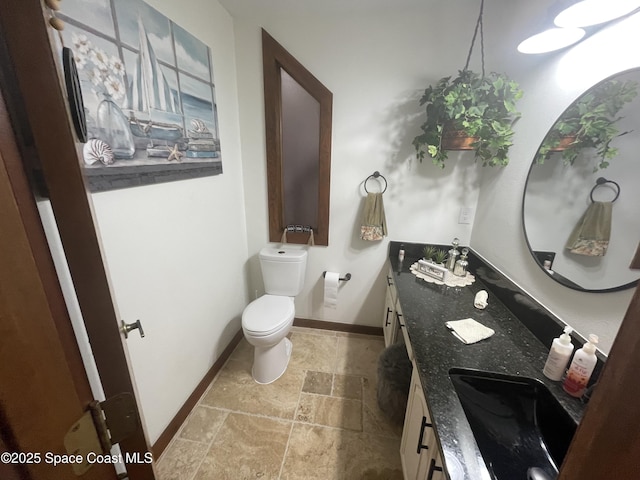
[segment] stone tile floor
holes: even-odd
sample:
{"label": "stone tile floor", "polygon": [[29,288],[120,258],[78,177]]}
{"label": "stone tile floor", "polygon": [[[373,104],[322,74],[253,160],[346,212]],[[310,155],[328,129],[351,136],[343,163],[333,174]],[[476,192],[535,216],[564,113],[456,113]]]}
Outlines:
{"label": "stone tile floor", "polygon": [[383,337],[293,327],[290,336],[293,346],[292,358],[285,374],[271,385],[258,385],[251,377],[253,348],[243,339],[158,461],[158,480],[243,480],[247,479],[320,480],[399,480],[403,478],[399,455],[401,427],[390,423],[378,408],[376,400],[376,371],[377,357],[384,347]]}

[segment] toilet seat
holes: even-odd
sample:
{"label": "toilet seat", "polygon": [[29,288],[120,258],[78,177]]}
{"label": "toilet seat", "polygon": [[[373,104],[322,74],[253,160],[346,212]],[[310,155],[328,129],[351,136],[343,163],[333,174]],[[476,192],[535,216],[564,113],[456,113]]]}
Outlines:
{"label": "toilet seat", "polygon": [[245,332],[253,336],[268,336],[286,326],[288,326],[295,314],[295,310],[293,298],[285,296],[271,295],[266,294],[250,303],[245,309],[242,315],[242,326]]}

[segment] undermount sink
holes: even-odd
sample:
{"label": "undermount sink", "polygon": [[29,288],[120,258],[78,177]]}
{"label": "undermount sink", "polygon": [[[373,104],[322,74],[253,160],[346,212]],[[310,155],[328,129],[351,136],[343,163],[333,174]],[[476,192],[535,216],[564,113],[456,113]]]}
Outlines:
{"label": "undermount sink", "polygon": [[542,471],[550,479],[555,479],[576,429],[576,424],[543,383],[536,379],[475,370],[453,368],[449,374],[488,470],[494,480],[527,480],[532,473]]}

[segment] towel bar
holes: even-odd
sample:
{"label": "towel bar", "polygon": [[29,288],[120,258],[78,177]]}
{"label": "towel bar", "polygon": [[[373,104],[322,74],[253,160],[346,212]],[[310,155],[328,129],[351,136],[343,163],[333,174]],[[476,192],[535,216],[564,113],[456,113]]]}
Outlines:
{"label": "towel bar", "polygon": [[288,225],[284,227],[287,232],[305,233],[309,233],[313,228],[311,226],[297,225]]}
{"label": "towel bar", "polygon": [[[350,273],[347,273],[344,278],[342,277],[339,278],[340,281],[345,281],[345,282],[350,280],[352,276]],[[325,277],[327,272],[325,271],[323,271],[323,278]]]}
{"label": "towel bar", "polygon": [[618,198],[620,194],[620,187],[618,183],[612,180],[609,180],[603,177],[599,177],[596,181],[595,185],[592,189],[590,193],[590,197],[592,204],[594,201],[593,194],[594,192],[598,187],[608,183],[611,184],[615,185],[616,189],[616,194],[611,203],[615,202]]}
{"label": "towel bar", "polygon": [[366,178],[364,182],[364,186],[365,192],[369,193],[366,186],[367,181],[373,178],[381,178],[384,182],[384,188],[381,193],[383,193],[386,191],[388,184],[386,179],[379,171],[375,171],[373,174]]}

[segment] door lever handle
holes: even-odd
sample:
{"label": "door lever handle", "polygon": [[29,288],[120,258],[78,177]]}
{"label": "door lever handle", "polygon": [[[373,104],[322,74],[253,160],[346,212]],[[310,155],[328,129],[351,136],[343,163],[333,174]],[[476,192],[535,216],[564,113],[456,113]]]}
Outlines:
{"label": "door lever handle", "polygon": [[128,324],[123,320],[121,322],[122,325],[121,329],[126,339],[128,338],[130,332],[138,328],[141,339],[145,337],[144,331],[140,320],[138,319],[136,322]]}

